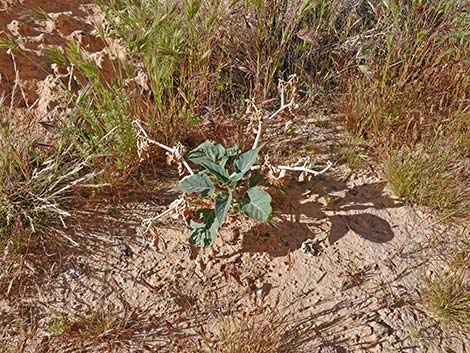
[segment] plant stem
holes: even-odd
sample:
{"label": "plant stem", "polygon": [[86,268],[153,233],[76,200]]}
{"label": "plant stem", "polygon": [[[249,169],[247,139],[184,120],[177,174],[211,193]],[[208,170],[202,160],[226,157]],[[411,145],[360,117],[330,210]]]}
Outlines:
{"label": "plant stem", "polygon": [[273,167],[282,170],[292,171],[305,172],[311,174],[315,176],[320,175],[324,173],[330,169],[333,164],[331,161],[328,161],[327,164],[322,170],[318,171],[313,170],[305,167],[296,167],[280,165]]}
{"label": "plant stem", "polygon": [[133,123],[137,127],[144,137],[147,142],[156,145],[165,150],[171,153],[175,153],[179,159],[180,157],[182,162],[182,163],[189,173],[189,174],[194,175],[193,171],[187,162],[180,153],[177,148],[172,148],[150,138],[138,120],[134,120]]}

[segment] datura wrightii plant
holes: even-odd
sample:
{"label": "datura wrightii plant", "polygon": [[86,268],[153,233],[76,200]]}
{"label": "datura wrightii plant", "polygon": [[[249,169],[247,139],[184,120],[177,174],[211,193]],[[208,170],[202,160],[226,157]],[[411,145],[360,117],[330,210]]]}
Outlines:
{"label": "datura wrightii plant", "polygon": [[252,168],[257,160],[261,146],[242,153],[237,146],[228,148],[210,141],[206,141],[188,153],[185,158],[201,167],[200,172],[184,177],[174,189],[189,193],[196,193],[202,198],[211,199],[213,207],[209,208],[202,208],[195,211],[195,219],[189,219],[189,225],[191,229],[188,238],[191,244],[208,247],[215,241],[219,228],[223,225],[230,210],[243,213],[254,220],[261,222],[266,222],[270,220],[272,211],[270,194],[256,184],[261,180],[260,175],[251,173]]}
{"label": "datura wrightii plant", "polygon": [[[180,142],[172,148],[150,138],[138,119],[132,122],[136,132],[138,154],[141,159],[147,154],[149,144],[156,145],[167,151],[167,163],[176,164],[180,177],[186,174],[173,189],[184,193],[170,204],[167,210],[151,218],[144,220],[145,229],[143,233],[144,237],[155,221],[167,215],[182,219],[190,228],[188,238],[190,243],[205,248],[214,243],[219,229],[225,222],[229,212],[239,212],[259,222],[268,222],[272,218],[271,195],[258,185],[265,177],[271,185],[278,186],[285,180],[287,171],[299,173],[299,182],[324,173],[331,167],[332,163],[328,161],[323,169],[318,171],[314,170],[310,157],[301,157],[295,166],[281,165],[272,165],[267,153],[262,163],[257,163],[261,148],[260,143],[263,122],[272,120],[285,110],[293,113],[297,106],[296,75],[291,75],[288,81],[279,80],[280,108],[270,114],[265,114],[258,108],[253,100],[247,100],[247,115],[250,119],[250,125],[254,126],[255,139],[250,150],[243,152],[236,145],[228,148],[209,140],[204,142],[188,153]],[[188,162],[200,166],[196,173]],[[195,210],[196,205],[206,205]],[[199,201],[188,195],[195,195]],[[189,199],[194,202],[190,204]]]}

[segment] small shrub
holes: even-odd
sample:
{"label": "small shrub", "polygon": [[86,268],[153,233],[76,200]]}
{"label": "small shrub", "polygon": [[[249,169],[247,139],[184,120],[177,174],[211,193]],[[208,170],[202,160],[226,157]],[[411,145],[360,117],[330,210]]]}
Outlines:
{"label": "small shrub", "polygon": [[204,198],[215,199],[215,207],[199,209],[195,213],[196,218],[202,221],[190,220],[191,231],[188,236],[190,243],[206,247],[210,246],[215,240],[218,229],[222,226],[229,211],[233,208],[260,222],[267,222],[271,216],[271,196],[257,185],[256,174],[247,180],[246,176],[251,172],[251,168],[257,160],[260,147],[242,153],[237,145],[227,149],[210,141],[206,141],[187,154],[187,159],[202,166],[202,170],[195,174],[183,178],[175,188],[188,193],[197,193]]}

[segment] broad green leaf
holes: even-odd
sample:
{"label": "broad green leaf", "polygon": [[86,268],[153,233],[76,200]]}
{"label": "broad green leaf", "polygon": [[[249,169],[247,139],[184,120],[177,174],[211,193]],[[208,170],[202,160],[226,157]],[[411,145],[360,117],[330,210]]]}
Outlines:
{"label": "broad green leaf", "polygon": [[247,172],[248,172],[256,161],[259,152],[261,148],[261,145],[260,147],[248,151],[242,154],[238,157],[236,158],[234,162],[234,166],[237,172],[245,174]]}
{"label": "broad green leaf", "polygon": [[239,145],[233,145],[235,146],[226,149],[225,152],[225,156],[228,157],[234,157],[238,156],[241,152],[239,147],[237,146]]}
{"label": "broad green leaf", "polygon": [[202,197],[207,197],[211,195],[215,189],[214,185],[207,175],[199,173],[197,174],[191,175],[184,178],[178,183],[175,189],[190,193],[195,192],[200,193]]}
{"label": "broad green leaf", "polygon": [[218,224],[219,227],[222,226],[225,220],[227,214],[231,206],[232,198],[232,192],[229,188],[227,193],[218,193],[218,194],[215,201],[215,210],[216,220]]}
{"label": "broad green leaf", "polygon": [[208,161],[215,163],[220,164],[224,166],[227,159],[225,155],[225,149],[222,145],[216,144],[213,141],[207,140],[191,151],[186,155],[187,159],[197,164],[201,164]]}
{"label": "broad green leaf", "polygon": [[261,222],[267,222],[270,217],[272,212],[271,203],[271,196],[267,192],[256,186],[248,189],[246,193],[243,197],[241,201],[241,205],[240,210],[250,217]]}
{"label": "broad green leaf", "polygon": [[202,209],[197,212],[199,217],[203,219],[203,223],[200,223],[192,221],[190,223],[192,230],[189,234],[188,237],[189,242],[194,245],[198,245],[205,248],[211,245],[215,240],[219,226],[216,220],[215,209]]}
{"label": "broad green leaf", "polygon": [[201,246],[199,247],[205,248],[211,245],[216,240],[217,230],[212,228],[206,228],[204,224],[199,223],[191,221],[191,225],[192,229],[188,236],[188,239],[191,244]]}
{"label": "broad green leaf", "polygon": [[212,174],[217,177],[217,179],[221,182],[227,182],[229,179],[228,171],[222,166],[213,162],[207,160],[207,161],[202,162],[201,165],[205,168]]}

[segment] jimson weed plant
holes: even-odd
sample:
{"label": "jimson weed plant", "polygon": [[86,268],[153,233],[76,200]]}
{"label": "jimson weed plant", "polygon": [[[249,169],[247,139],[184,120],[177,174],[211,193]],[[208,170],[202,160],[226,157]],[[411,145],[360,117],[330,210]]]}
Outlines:
{"label": "jimson weed plant", "polygon": [[190,220],[191,230],[188,237],[190,243],[204,247],[210,246],[215,240],[218,230],[224,223],[227,215],[231,208],[244,213],[249,217],[260,222],[266,222],[270,219],[272,211],[270,194],[255,184],[261,179],[256,175],[248,176],[257,158],[261,146],[242,153],[237,146],[228,148],[210,141],[206,141],[187,154],[186,158],[190,161],[201,166],[201,170],[197,174],[193,174],[182,179],[177,185],[175,189],[188,193],[196,193],[205,198],[215,199],[214,208],[200,208],[195,213],[196,219],[201,221]]}
{"label": "jimson weed plant", "polygon": [[[259,222],[267,222],[272,218],[271,195],[258,185],[265,177],[271,185],[279,185],[286,176],[287,171],[300,172],[299,181],[324,173],[332,166],[329,161],[321,171],[314,171],[309,157],[299,159],[297,166],[273,165],[265,154],[263,163],[257,163],[261,149],[260,142],[263,122],[274,118],[287,109],[291,110],[295,108],[296,89],[295,88],[296,78],[294,74],[288,81],[279,80],[280,106],[274,113],[266,114],[256,106],[253,100],[248,100],[247,114],[256,134],[251,150],[242,152],[237,145],[227,148],[208,139],[187,154],[180,142],[172,148],[149,138],[139,120],[134,120],[133,125],[136,131],[138,154],[142,157],[147,151],[150,143],[166,150],[168,164],[176,164],[181,177],[186,174],[173,189],[184,193],[179,198],[172,202],[167,210],[152,218],[144,220],[145,228],[143,232],[144,237],[155,221],[169,214],[184,221],[191,228],[188,237],[190,243],[205,248],[213,244],[220,228],[224,223],[230,210],[242,213]],[[194,203],[205,206],[197,207],[188,203],[188,194],[194,194],[201,199]],[[199,171],[194,172],[188,161],[200,167]],[[289,91],[291,97],[285,99]]]}

